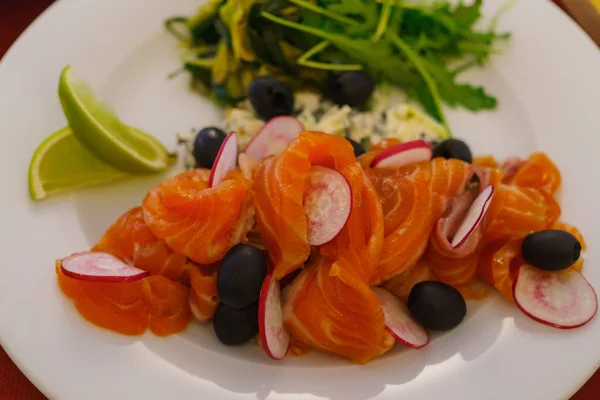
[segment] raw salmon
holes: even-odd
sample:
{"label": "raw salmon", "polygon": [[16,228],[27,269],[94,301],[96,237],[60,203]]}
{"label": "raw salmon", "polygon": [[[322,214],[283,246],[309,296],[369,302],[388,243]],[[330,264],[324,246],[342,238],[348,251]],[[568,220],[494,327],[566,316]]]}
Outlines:
{"label": "raw salmon", "polygon": [[479,182],[472,184],[469,190],[454,199],[441,218],[437,221],[426,252],[424,258],[435,277],[441,281],[457,288],[467,298],[480,298],[486,295],[486,291],[473,287],[480,254],[483,247],[483,224],[479,224],[465,242],[459,246],[453,248],[451,241],[472,204],[483,189],[490,185],[497,186],[502,178],[502,170],[475,166],[474,170]]}
{"label": "raw salmon", "polygon": [[125,261],[130,261],[135,266],[148,272],[153,275],[162,275],[172,280],[179,281],[185,276],[188,267],[187,257],[172,251],[164,240],[160,239],[153,234],[144,221],[142,207],[135,207],[124,214],[113,224],[109,228],[92,250],[107,252]]}
{"label": "raw salmon", "polygon": [[[518,268],[525,263],[521,255],[521,246],[524,238],[510,239],[512,240],[502,239],[489,243],[482,252],[477,271],[479,278],[490,285],[494,287],[509,301],[514,301],[512,291],[514,282],[515,274]],[[571,233],[578,239],[582,246],[582,252],[586,250],[587,246],[583,237],[579,230],[573,226],[562,222],[557,222],[550,227],[553,229],[560,229]],[[583,257],[580,257],[578,261],[569,267],[581,271],[583,267]]]}
{"label": "raw salmon", "polygon": [[384,353],[394,345],[394,338],[385,330],[383,313],[379,299],[366,283],[356,278],[344,261],[333,261],[317,255],[302,270],[299,275],[284,291],[283,297],[284,311],[284,322],[287,329],[295,339],[311,347],[327,352],[344,356],[357,363],[365,363],[371,359]]}
{"label": "raw salmon", "polygon": [[307,224],[303,204],[305,182],[312,166],[317,165],[336,170],[346,178],[350,186],[353,204],[348,223],[334,242],[325,249],[325,253],[337,252],[341,246],[353,246],[352,251],[369,260],[367,264],[351,263],[352,268],[356,268],[358,273],[367,280],[372,273],[381,249],[382,227],[381,222],[381,208],[360,166],[356,161],[352,147],[344,138],[319,132],[302,132],[299,137],[290,142],[287,148],[280,156],[264,159],[255,172],[254,187],[256,202],[257,227],[268,251],[275,275],[279,279],[302,266],[309,256],[310,247],[307,241]]}
{"label": "raw salmon", "polygon": [[56,263],[56,271],[59,286],[65,295],[72,299],[79,313],[88,321],[98,326],[120,333],[128,335],[141,335],[148,329],[158,336],[165,336],[180,332],[186,328],[190,320],[191,314],[188,302],[188,288],[165,277],[158,275],[148,277],[138,281],[121,283],[100,283],[73,279],[64,275],[60,268],[60,259]]}
{"label": "raw salmon", "polygon": [[436,280],[431,270],[423,258],[420,258],[417,262],[414,267],[408,269],[389,280],[383,283],[382,287],[394,294],[405,302],[407,302],[410,292],[415,285],[421,282]]}
{"label": "raw salmon", "polygon": [[551,226],[560,217],[560,207],[552,196],[533,188],[525,188],[512,185],[500,184],[496,189],[484,222],[484,240],[488,242],[503,238],[514,238],[521,237],[529,233],[542,230]]}
{"label": "raw salmon", "polygon": [[232,246],[242,241],[245,235],[253,225],[254,217],[251,183],[248,179],[244,178],[239,170],[231,171],[220,184],[212,188],[208,187],[209,170],[196,169],[179,174],[164,181],[149,192],[143,202],[143,218],[150,230],[158,237],[165,240],[169,247],[179,254],[183,254],[198,264],[211,264],[221,259]]}
{"label": "raw salmon", "polygon": [[536,152],[531,154],[528,159],[519,163],[516,169],[509,179],[505,182],[516,186],[536,189],[550,195],[554,195],[561,185],[561,175],[559,170],[552,160],[544,153],[540,152]]}
{"label": "raw salmon", "polygon": [[512,291],[514,282],[515,274],[519,267],[525,263],[521,256],[521,249],[522,239],[516,239],[510,240],[502,239],[495,242],[489,243],[484,249],[481,256],[477,270],[479,278],[488,284],[494,287],[509,301],[514,301]]}
{"label": "raw salmon", "polygon": [[212,319],[219,303],[216,280],[218,267],[216,265],[206,266],[201,266],[197,265],[189,269],[188,273],[188,277],[191,288],[189,295],[189,303],[192,313],[196,319],[202,322],[206,322]]}
{"label": "raw salmon", "polygon": [[435,224],[453,198],[463,193],[473,174],[472,166],[459,160],[437,158],[429,162],[423,162],[396,169],[367,169],[367,175],[373,183],[382,203],[384,214],[384,239],[383,254],[375,275],[371,282],[377,284],[389,279],[415,265],[424,252]]}

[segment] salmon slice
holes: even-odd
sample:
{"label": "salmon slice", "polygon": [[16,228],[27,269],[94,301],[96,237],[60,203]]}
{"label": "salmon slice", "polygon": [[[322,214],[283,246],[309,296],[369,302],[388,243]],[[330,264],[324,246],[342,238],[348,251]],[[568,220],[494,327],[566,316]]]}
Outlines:
{"label": "salmon slice", "polygon": [[188,270],[188,277],[191,288],[189,295],[189,303],[192,313],[196,319],[202,322],[206,322],[212,319],[219,303],[216,280],[217,274],[217,265],[211,266],[194,266]]}
{"label": "salmon slice", "polygon": [[505,180],[505,183],[521,187],[532,188],[536,189],[550,195],[554,195],[561,185],[561,175],[559,170],[552,160],[544,152],[537,152],[531,154],[526,161],[522,161],[516,165],[516,170],[511,175],[509,179]]}
{"label": "salmon slice", "polygon": [[307,224],[303,204],[305,182],[312,166],[317,165],[333,169],[343,175],[349,183],[353,199],[352,210],[347,224],[340,234],[341,239],[324,251],[328,253],[337,252],[341,245],[356,245],[353,251],[364,255],[362,257],[371,261],[365,265],[352,263],[353,267],[360,269],[357,273],[368,278],[371,274],[381,249],[381,242],[378,237],[372,240],[372,236],[382,235],[382,223],[379,229],[381,211],[380,204],[375,200],[374,192],[366,181],[363,171],[355,159],[352,147],[348,141],[343,138],[319,132],[302,132],[299,137],[290,142],[286,150],[279,156],[266,159],[256,168],[254,183],[257,227],[268,251],[276,278],[280,279],[303,265],[310,255],[310,246],[307,241]]}
{"label": "salmon slice", "polygon": [[382,287],[394,294],[405,302],[407,302],[410,292],[415,285],[424,281],[428,281],[437,280],[431,271],[431,270],[423,258],[420,258],[414,266],[399,274],[387,281],[383,283]]}
{"label": "salmon slice", "polygon": [[458,289],[466,298],[480,298],[486,295],[486,291],[473,287],[472,284],[475,280],[477,267],[483,244],[483,224],[479,224],[465,242],[457,247],[452,247],[451,242],[472,204],[482,191],[489,185],[497,186],[502,178],[502,171],[498,169],[493,169],[477,166],[473,168],[480,183],[472,184],[469,190],[454,199],[442,217],[438,220],[432,233],[428,247],[423,258],[437,279]]}
{"label": "salmon slice", "polygon": [[478,166],[488,168],[495,169],[499,167],[499,165],[497,161],[493,156],[489,155],[484,155],[486,156],[478,156],[473,158],[472,163],[474,166]]}
{"label": "salmon slice", "polygon": [[[519,267],[525,263],[521,255],[521,249],[523,238],[518,238],[510,240],[502,239],[488,244],[483,251],[478,266],[477,273],[480,279],[494,287],[509,301],[514,301],[512,290],[514,282],[515,274]],[[582,246],[582,251],[586,250],[587,246],[581,232],[575,227],[563,222],[557,222],[550,227],[553,229],[557,229],[566,231],[571,233],[578,239]],[[569,267],[581,271],[584,263],[583,257],[580,257],[578,261]]]}
{"label": "salmon slice", "polygon": [[220,184],[212,188],[208,187],[209,170],[204,169],[196,169],[179,174],[164,181],[149,192],[143,202],[143,218],[152,233],[165,241],[172,250],[179,254],[185,255],[198,264],[211,264],[221,259],[230,248],[241,241],[253,224],[253,204],[250,181],[243,177],[239,170],[231,171]]}
{"label": "salmon slice", "polygon": [[367,175],[372,182],[381,200],[384,213],[384,242],[382,258],[377,268],[377,273],[371,281],[372,284],[379,284],[411,268],[424,253],[432,231],[437,221],[447,207],[451,199],[462,193],[473,174],[473,169],[470,165],[459,160],[437,158],[429,162],[423,162],[396,169],[367,169]]}
{"label": "salmon slice", "polygon": [[334,261],[316,255],[302,271],[299,275],[285,290],[283,296],[283,314],[285,326],[292,336],[301,343],[323,351],[343,356],[357,363],[362,364],[388,351],[394,344],[394,339],[385,329],[383,312],[378,298],[368,285],[354,276],[345,261]]}
{"label": "salmon slice", "polygon": [[513,185],[499,184],[496,189],[484,222],[484,240],[488,242],[503,238],[513,238],[522,237],[526,234],[548,228],[560,217],[560,207],[553,197],[536,189],[518,187]]}
{"label": "salmon slice", "polygon": [[522,239],[518,239],[508,240],[502,239],[495,242],[488,243],[482,252],[477,271],[479,278],[491,286],[495,287],[507,300],[514,302],[512,291],[514,282],[515,274],[519,267],[525,263],[521,256],[521,251]]}
{"label": "salmon slice", "polygon": [[123,214],[104,234],[97,244],[93,247],[91,251],[100,251],[109,253],[123,260],[131,262],[135,266],[148,272],[152,275],[162,275],[172,280],[179,281],[184,277],[188,268],[187,257],[172,251],[164,240],[158,238],[151,232],[144,220],[142,207],[135,207]]}
{"label": "salmon slice", "polygon": [[188,302],[188,288],[165,277],[158,275],[148,277],[138,281],[118,283],[102,283],[72,279],[64,275],[60,268],[60,259],[56,264],[57,279],[59,286],[65,295],[72,299],[77,310],[84,318],[93,324],[126,335],[140,335],[149,329],[158,336],[165,336],[180,332],[186,328],[190,320],[191,314]]}

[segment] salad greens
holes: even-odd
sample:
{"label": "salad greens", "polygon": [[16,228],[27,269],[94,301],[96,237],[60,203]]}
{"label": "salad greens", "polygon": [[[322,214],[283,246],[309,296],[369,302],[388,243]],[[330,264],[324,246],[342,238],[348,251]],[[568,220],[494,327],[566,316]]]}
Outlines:
{"label": "salad greens", "polygon": [[494,109],[498,101],[483,88],[458,82],[459,75],[472,68],[486,65],[493,54],[499,53],[499,43],[509,38],[511,34],[496,32],[497,15],[488,29],[475,28],[481,17],[482,0],[474,0],[468,5],[462,0],[452,3],[446,0],[418,2],[414,0],[209,0],[200,7],[196,15],[190,18],[178,16],[166,21],[166,28],[177,37],[187,49],[182,57],[183,68],[192,74],[194,85],[221,103],[230,104],[243,99],[252,80],[259,75],[274,75],[295,89],[306,88],[322,90],[331,74],[342,71],[365,69],[378,82],[389,82],[400,86],[413,99],[421,103],[425,110],[449,129],[442,106],[462,107],[472,111]]}

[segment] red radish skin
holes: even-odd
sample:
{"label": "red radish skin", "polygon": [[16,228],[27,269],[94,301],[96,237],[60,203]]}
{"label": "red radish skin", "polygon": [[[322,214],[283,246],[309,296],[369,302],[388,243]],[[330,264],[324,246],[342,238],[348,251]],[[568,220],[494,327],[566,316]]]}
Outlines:
{"label": "red radish skin", "polygon": [[62,260],[61,265],[61,270],[63,274],[71,278],[81,280],[99,282],[110,282],[114,283],[123,282],[130,282],[142,279],[149,276],[148,272],[139,269],[122,261],[118,258],[108,253],[88,251],[90,252],[84,252],[76,253]]}
{"label": "red radish skin", "polygon": [[431,160],[432,154],[432,148],[429,142],[422,140],[414,140],[394,146],[381,153],[374,158],[371,164],[371,167],[376,168],[399,168],[408,165]]}
{"label": "red radish skin", "polygon": [[580,272],[572,268],[562,271],[545,271],[524,263],[518,271],[513,288],[513,294],[516,303],[520,310],[530,318],[540,323],[559,329],[572,329],[580,327],[586,324],[596,315],[598,307],[597,296],[593,288]]}
{"label": "red radish skin", "polygon": [[281,300],[281,291],[279,283],[271,272],[265,279],[262,286],[259,301],[259,329],[261,345],[269,357],[275,360],[280,360],[286,355],[289,348],[291,339],[283,324],[283,316]]}
{"label": "red radish skin", "polygon": [[380,300],[382,305],[382,309],[384,313],[384,321],[386,330],[399,342],[414,349],[419,349],[425,347],[429,342],[429,336],[426,330],[412,318],[406,305],[397,297],[388,291],[378,287],[373,288],[373,290]]}
{"label": "red radish skin", "polygon": [[303,203],[307,222],[307,240],[311,246],[320,246],[334,239],[345,225],[350,215],[352,204],[352,198],[350,186],[344,176],[335,170],[320,166],[313,166],[306,181]]}
{"label": "red radish skin", "polygon": [[236,132],[231,132],[224,140],[218,153],[210,173],[209,180],[209,187],[217,186],[224,179],[228,172],[236,168],[238,155],[238,136]]}
{"label": "red radish skin", "polygon": [[304,129],[303,124],[296,118],[289,116],[279,116],[269,120],[263,127],[250,141],[247,145],[244,151],[248,156],[256,160],[261,160],[271,155],[277,155],[284,151],[290,141],[297,137]]}
{"label": "red radish skin", "polygon": [[488,209],[494,194],[494,185],[490,185],[481,191],[481,192],[473,202],[466,215],[463,221],[457,230],[452,240],[451,244],[453,248],[459,247],[466,242],[482,221]]}

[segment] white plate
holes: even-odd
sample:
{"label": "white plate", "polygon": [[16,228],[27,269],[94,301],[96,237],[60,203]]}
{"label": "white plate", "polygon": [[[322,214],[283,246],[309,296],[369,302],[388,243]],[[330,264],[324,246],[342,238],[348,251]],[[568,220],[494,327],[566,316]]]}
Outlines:
{"label": "white plate", "polygon": [[[24,33],[0,64],[0,125],[2,202],[1,213],[2,256],[0,283],[0,342],[25,374],[49,397],[68,400],[133,398],[154,399],[383,399],[559,399],[573,394],[600,365],[600,317],[581,329],[570,331],[553,330],[530,320],[496,295],[480,304],[469,304],[468,320],[452,332],[437,336],[423,351],[398,350],[361,368],[334,357],[315,355],[271,363],[256,347],[226,348],[217,342],[210,328],[195,325],[184,333],[164,340],[153,336],[130,338],[100,330],[84,322],[56,287],[53,260],[91,245],[118,215],[137,203],[158,178],[139,180],[85,191],[35,204],[28,199],[26,177],[29,158],[42,139],[65,124],[57,96],[57,80],[63,65],[70,64],[114,106],[125,121],[157,135],[172,147],[175,133],[219,121],[220,111],[208,101],[188,92],[185,77],[170,82],[165,76],[179,67],[175,42],[161,29],[165,17],[192,12],[199,2],[192,0],[59,0]],[[468,140],[477,154],[491,152],[497,156],[524,155],[536,150],[547,151],[564,173],[562,204],[565,218],[582,229],[589,244],[585,275],[600,290],[599,219],[600,192],[597,187],[600,134],[597,122],[600,100],[600,54],[594,44],[548,0],[521,0],[502,21],[501,27],[515,34],[507,52],[495,59],[492,68],[470,74],[472,79],[483,82],[501,101],[497,112],[474,115],[462,111],[449,115],[456,132]],[[486,0],[488,16],[503,2]]]}

